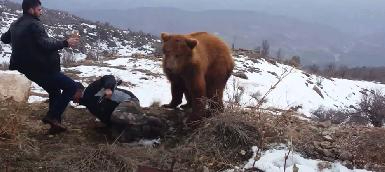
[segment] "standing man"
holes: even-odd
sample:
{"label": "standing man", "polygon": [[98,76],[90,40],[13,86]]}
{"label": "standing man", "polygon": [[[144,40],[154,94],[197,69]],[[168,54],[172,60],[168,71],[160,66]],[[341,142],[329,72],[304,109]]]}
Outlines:
{"label": "standing man", "polygon": [[44,124],[50,124],[51,126],[50,132],[54,134],[65,131],[66,129],[61,123],[62,115],[70,100],[76,92],[76,84],[72,79],[61,73],[60,62],[60,57],[58,50],[68,47],[75,47],[79,42],[79,37],[73,37],[63,41],[59,41],[49,37],[44,27],[39,18],[42,13],[42,9],[40,0],[23,0],[22,5],[23,15],[14,22],[11,25],[8,31],[1,36],[1,41],[6,44],[10,44],[12,48],[12,52],[10,62],[10,70],[17,70],[31,80],[43,88],[49,95],[49,109],[47,114],[42,120]]}

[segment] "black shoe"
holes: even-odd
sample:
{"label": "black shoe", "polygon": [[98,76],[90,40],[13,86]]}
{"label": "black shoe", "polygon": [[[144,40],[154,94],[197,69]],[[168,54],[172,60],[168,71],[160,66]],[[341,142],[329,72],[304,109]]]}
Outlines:
{"label": "black shoe", "polygon": [[67,129],[65,128],[59,128],[55,126],[51,125],[51,127],[48,131],[48,134],[52,134],[53,135],[61,133],[67,131]]}
{"label": "black shoe", "polygon": [[44,117],[42,120],[43,123],[46,124],[50,124],[51,126],[50,130],[49,131],[50,134],[55,134],[63,132],[67,130],[67,128],[61,124],[58,120],[54,119],[51,119],[47,117]]}

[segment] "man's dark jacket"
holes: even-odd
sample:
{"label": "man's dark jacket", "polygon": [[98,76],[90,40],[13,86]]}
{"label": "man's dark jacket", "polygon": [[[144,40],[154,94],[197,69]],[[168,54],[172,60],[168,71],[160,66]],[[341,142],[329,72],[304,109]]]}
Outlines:
{"label": "man's dark jacket", "polygon": [[33,75],[36,74],[58,72],[60,71],[60,57],[58,51],[59,50],[69,46],[67,41],[59,41],[49,37],[42,24],[38,17],[35,17],[29,14],[22,14],[24,15],[13,23],[12,23],[9,30],[1,36],[1,41],[6,44],[11,44],[12,52],[10,62],[10,70],[17,70],[21,72],[21,73]]}

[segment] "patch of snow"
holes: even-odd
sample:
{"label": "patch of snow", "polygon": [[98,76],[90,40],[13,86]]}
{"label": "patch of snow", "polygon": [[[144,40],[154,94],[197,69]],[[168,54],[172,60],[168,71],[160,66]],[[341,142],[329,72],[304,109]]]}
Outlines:
{"label": "patch of snow", "polygon": [[82,53],[74,53],[74,57],[76,61],[82,61],[86,59],[87,55]]}
{"label": "patch of snow", "polygon": [[22,74],[17,71],[12,71],[8,70],[6,71],[0,71],[1,74],[17,74],[24,75]]}
{"label": "patch of snow", "polygon": [[31,88],[31,92],[35,93],[40,94],[48,95],[48,93],[41,87],[34,82],[32,82]]}
{"label": "patch of snow", "polygon": [[[253,147],[254,154],[252,158],[248,161],[243,169],[248,169],[252,167],[256,167],[261,170],[268,172],[280,172],[284,171],[284,169],[288,172],[292,172],[294,164],[299,170],[299,172],[317,172],[322,171],[318,168],[318,164],[323,163],[330,163],[331,169],[323,169],[322,172],[368,172],[367,170],[359,169],[355,169],[351,170],[344,166],[338,162],[325,162],[325,161],[309,159],[305,158],[298,153],[294,152],[290,152],[290,153],[286,162],[286,167],[284,166],[285,162],[285,155],[289,152],[287,148],[285,149],[271,149],[266,151],[262,153],[262,155],[258,161],[255,161],[254,158],[258,149],[257,147]],[[230,172],[235,170],[226,170]]]}
{"label": "patch of snow", "polygon": [[96,28],[96,25],[92,25],[84,23],[80,24],[88,27],[94,29]]}
{"label": "patch of snow", "polygon": [[45,101],[49,98],[45,98],[38,96],[30,96],[28,100],[28,103],[40,103]]}

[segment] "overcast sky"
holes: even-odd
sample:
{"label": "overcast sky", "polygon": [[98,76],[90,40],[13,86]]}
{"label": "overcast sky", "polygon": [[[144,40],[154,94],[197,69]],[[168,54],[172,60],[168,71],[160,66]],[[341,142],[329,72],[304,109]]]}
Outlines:
{"label": "overcast sky", "polygon": [[[237,10],[250,10],[263,12],[275,15],[280,15],[315,23],[324,24],[334,27],[342,31],[346,31],[354,34],[367,34],[373,32],[385,31],[385,0],[42,0],[43,6],[50,8],[68,11],[75,11],[91,9],[127,9],[141,7],[173,7],[186,10],[230,9]],[[16,2],[20,2],[23,0],[11,0]]]}

